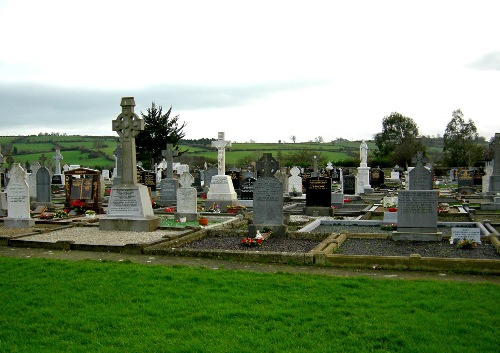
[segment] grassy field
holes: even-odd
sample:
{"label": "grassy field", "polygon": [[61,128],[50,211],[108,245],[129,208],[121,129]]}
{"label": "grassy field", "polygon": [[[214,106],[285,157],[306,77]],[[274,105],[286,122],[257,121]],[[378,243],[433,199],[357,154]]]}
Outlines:
{"label": "grassy field", "polygon": [[0,290],[2,301],[0,320],[0,351],[21,352],[327,352],[497,352],[499,331],[497,303],[500,298],[499,286],[491,284],[410,280],[375,280],[362,277],[344,278],[277,273],[269,274],[182,267],[147,266],[123,262],[64,261],[41,259],[20,259],[0,258]]}
{"label": "grassy field", "polygon": [[[117,146],[117,138],[113,136],[62,136],[46,135],[36,136],[0,136],[0,143],[5,158],[8,154],[6,148],[10,147],[16,151],[11,154],[14,161],[23,165],[27,162],[31,163],[36,160],[43,154],[49,159],[53,157],[56,149],[60,149],[63,156],[62,164],[79,165],[90,168],[103,168],[112,169],[115,165],[113,154]],[[233,143],[231,147],[226,150],[226,165],[240,167],[243,159],[245,165],[250,161],[255,161],[262,157],[263,152],[272,153],[274,157],[286,160],[286,157],[295,153],[308,150],[319,154],[326,160],[333,162],[356,157],[359,151],[359,142],[349,142],[333,143],[329,142],[321,143]],[[212,163],[216,163],[217,151],[209,145],[205,146],[194,146],[180,145],[181,150],[189,150],[184,155],[175,159],[176,162],[189,163],[188,157],[202,158]],[[90,152],[103,152],[106,157],[88,158]],[[371,150],[376,148],[372,142],[368,142]]]}

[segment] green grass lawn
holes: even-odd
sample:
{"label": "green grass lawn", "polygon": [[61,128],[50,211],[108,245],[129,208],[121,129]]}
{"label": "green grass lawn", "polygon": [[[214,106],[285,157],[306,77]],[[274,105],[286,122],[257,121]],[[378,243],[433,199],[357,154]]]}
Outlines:
{"label": "green grass lawn", "polygon": [[500,296],[499,286],[493,284],[408,280],[376,280],[363,277],[347,278],[277,273],[273,274],[180,267],[146,266],[133,263],[0,258],[0,293],[2,300],[0,320],[0,351],[13,352],[301,352],[498,352],[499,317],[497,305]]}

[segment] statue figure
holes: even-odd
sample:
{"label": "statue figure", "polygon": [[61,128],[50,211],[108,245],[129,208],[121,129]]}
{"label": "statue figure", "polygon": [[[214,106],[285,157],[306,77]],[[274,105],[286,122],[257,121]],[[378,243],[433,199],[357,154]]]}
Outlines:
{"label": "statue figure", "polygon": [[362,165],[366,166],[367,164],[367,159],[368,147],[365,141],[363,139],[362,142],[360,146],[360,160]]}

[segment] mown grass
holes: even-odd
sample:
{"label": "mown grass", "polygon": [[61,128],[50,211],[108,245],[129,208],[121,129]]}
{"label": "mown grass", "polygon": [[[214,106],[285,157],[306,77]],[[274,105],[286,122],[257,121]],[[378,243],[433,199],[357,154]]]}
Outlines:
{"label": "mown grass", "polygon": [[271,274],[179,267],[148,266],[126,263],[81,261],[75,262],[40,259],[22,259],[0,258],[0,290],[2,301],[0,320],[0,351],[25,352],[268,352],[497,352],[499,287],[493,284],[426,281],[373,280],[364,277],[344,278],[277,273]]}

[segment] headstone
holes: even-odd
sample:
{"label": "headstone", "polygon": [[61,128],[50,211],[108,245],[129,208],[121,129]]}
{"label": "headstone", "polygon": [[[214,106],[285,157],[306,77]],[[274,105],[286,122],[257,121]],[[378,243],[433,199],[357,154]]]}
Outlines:
{"label": "headstone", "polygon": [[288,178],[289,178],[286,168],[282,168],[282,169],[277,172],[276,172],[274,176],[280,181],[283,189],[283,194],[287,196],[289,195],[288,190]]}
{"label": "headstone", "polygon": [[36,176],[38,171],[41,167],[39,161],[34,161],[31,165],[30,167],[31,171],[30,175],[28,177],[28,181],[30,193],[30,197],[32,200],[36,200],[37,196],[37,189]]}
{"label": "headstone", "polygon": [[207,169],[204,174],[204,184],[205,188],[211,187],[210,186],[210,184],[213,176],[217,175],[217,168],[213,167],[211,167]]}
{"label": "headstone", "polygon": [[166,178],[162,179],[160,183],[160,199],[159,201],[162,205],[169,206],[176,204],[177,198],[178,180],[173,178],[173,173],[174,167],[173,162],[173,158],[178,155],[178,151],[173,148],[173,144],[166,144],[166,150],[162,151],[163,156],[166,164]]}
{"label": "headstone", "polygon": [[313,158],[313,172],[311,173],[311,177],[317,177],[319,176],[318,167],[318,158],[319,157],[315,156]]}
{"label": "headstone", "polygon": [[61,165],[60,161],[63,160],[63,157],[60,152],[60,149],[56,149],[56,153],[53,157],[54,161],[55,161],[54,174],[59,175],[61,174]]}
{"label": "headstone", "polygon": [[102,213],[102,201],[104,194],[104,183],[100,172],[96,170],[84,168],[77,168],[65,172],[65,189],[66,193],[65,206],[68,209],[73,201],[80,200],[84,202],[84,208],[93,210],[98,213]]}
{"label": "headstone", "polygon": [[7,214],[7,196],[6,192],[0,192],[0,215],[1,217],[5,217]]}
{"label": "headstone", "polygon": [[438,196],[438,191],[432,190],[400,190],[398,193],[398,225],[397,232],[393,233],[393,240],[399,240],[422,241],[440,241],[442,238],[442,233],[437,233],[437,218]]}
{"label": "headstone", "polygon": [[203,171],[199,169],[195,169],[193,174],[194,180],[193,187],[196,188],[197,191],[201,191],[202,189],[202,173]]}
{"label": "headstone", "polygon": [[33,219],[30,216],[30,206],[29,187],[26,181],[26,175],[25,170],[21,167],[19,163],[14,163],[10,171],[10,180],[7,186],[7,201],[8,217],[4,218],[4,226],[7,228],[24,228],[33,227],[35,223]]}
{"label": "headstone", "polygon": [[154,172],[153,171],[145,170],[141,167],[137,165],[137,182],[140,184],[144,185],[152,191],[156,191],[156,177]]}
{"label": "headstone", "polygon": [[240,189],[240,172],[234,169],[232,169],[234,170],[226,171],[226,175],[230,176],[231,179],[234,187],[235,191]]}
{"label": "headstone", "polygon": [[482,180],[482,190],[484,194],[488,193],[490,189],[490,182],[491,176],[493,172],[493,161],[486,161],[485,163],[484,170],[485,174]]}
{"label": "headstone", "polygon": [[473,171],[469,170],[462,169],[458,171],[458,188],[464,188],[468,187],[470,188],[474,186],[473,175]]}
{"label": "headstone", "polygon": [[113,185],[109,200],[107,215],[99,219],[99,229],[104,230],[137,231],[155,231],[161,224],[161,219],[154,215],[148,190],[146,186],[137,183],[136,155],[135,138],[144,128],[144,121],[138,115],[134,113],[135,102],[133,97],[124,97],[121,101],[122,112],[112,123],[113,131],[117,132],[121,139],[122,155],[121,185]]}
{"label": "headstone", "polygon": [[382,187],[385,183],[385,176],[384,171],[380,168],[372,168],[370,172],[370,183],[371,187],[376,188]]}
{"label": "headstone", "polygon": [[433,181],[432,174],[423,164],[424,160],[423,153],[419,151],[415,160],[417,164],[413,169],[409,171],[408,176],[409,176],[408,185],[408,190],[433,190]]}
{"label": "headstone", "polygon": [[295,166],[291,168],[290,172],[291,176],[288,179],[288,192],[293,196],[301,196],[302,194],[302,179],[300,176],[300,169]]}
{"label": "headstone", "polygon": [[353,175],[343,175],[343,184],[342,182],[343,189],[343,193],[349,195],[354,195],[356,192],[356,183],[355,176]]}
{"label": "headstone", "polygon": [[305,186],[306,194],[306,207],[331,207],[331,179],[326,177],[313,177],[307,179]]}
{"label": "headstone", "polygon": [[184,172],[179,179],[180,187],[177,191],[177,207],[176,218],[179,219],[182,217],[186,217],[186,221],[197,221],[197,190],[191,186],[194,181],[194,177],[188,172]]}
{"label": "headstone", "polygon": [[48,168],[43,166],[37,171],[36,178],[36,182],[37,194],[36,201],[37,205],[44,205],[49,206],[51,199],[51,179],[50,172]]}
{"label": "headstone", "polygon": [[101,172],[101,174],[105,180],[109,180],[110,178],[110,170],[108,169],[103,169]]}
{"label": "headstone", "polygon": [[493,143],[490,145],[493,150],[493,169],[489,184],[489,192],[495,194],[500,193],[500,133],[495,133],[495,137]]}
{"label": "headstone", "polygon": [[280,237],[286,236],[286,227],[284,224],[282,186],[279,180],[272,176],[262,176],[257,179],[254,184],[253,219],[253,224],[250,224],[248,229],[249,233],[249,236],[253,237],[258,233],[256,232],[262,230],[265,228],[271,229],[273,236]]}
{"label": "headstone", "polygon": [[256,179],[252,177],[245,178],[241,186],[240,196],[241,200],[253,200],[254,182],[255,184]]}

